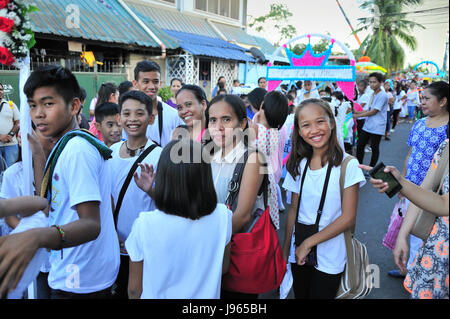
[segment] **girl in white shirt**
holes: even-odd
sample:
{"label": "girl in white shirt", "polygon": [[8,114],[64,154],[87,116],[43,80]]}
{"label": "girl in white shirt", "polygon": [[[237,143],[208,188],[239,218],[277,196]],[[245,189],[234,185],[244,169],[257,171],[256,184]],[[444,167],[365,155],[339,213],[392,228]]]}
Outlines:
{"label": "girl in white shirt", "polygon": [[130,234],[125,242],[130,259],[128,292],[130,299],[216,299],[220,297],[221,276],[227,269],[226,263],[229,258],[224,259],[225,249],[231,238],[231,213],[225,205],[218,203],[210,166],[202,157],[203,149],[200,143],[185,138],[180,140],[170,141],[162,152],[155,175],[152,166],[141,164],[141,176],[135,175],[136,183],[153,198],[157,209],[141,213],[134,223]]}
{"label": "girl in white shirt", "polygon": [[[339,185],[340,169],[341,162],[347,156],[340,147],[337,139],[336,124],[334,117],[327,103],[321,100],[311,99],[300,104],[296,111],[292,141],[292,152],[287,164],[288,172],[283,187],[292,192],[292,202],[288,213],[283,251],[286,260],[291,263],[294,293],[296,299],[321,298],[331,299],[335,297],[346,262],[345,240],[343,232],[355,224],[358,199],[359,184],[364,183],[365,179],[356,159],[350,161],[347,168],[342,201],[342,205]],[[328,187],[317,232],[306,238],[295,247],[294,227],[297,223],[314,226],[329,164],[332,165]],[[312,251],[316,250],[317,266],[306,265],[308,254]],[[300,180],[302,172],[306,174],[299,203]],[[298,221],[296,218],[298,209]]]}
{"label": "girl in white shirt", "polygon": [[[206,113],[208,131],[216,148],[211,163],[214,184],[217,194],[219,203],[225,203],[229,193],[228,186],[232,178],[237,163],[242,159],[245,152],[249,150],[249,134],[246,110],[244,102],[237,95],[219,95],[211,101]],[[257,209],[265,210],[264,200],[263,195],[260,191],[264,176],[263,164],[265,160],[263,156],[260,152],[251,152],[250,150],[243,172],[237,199],[237,203],[233,209],[232,225],[233,229],[233,234],[245,231],[254,213]],[[239,292],[230,292],[222,289],[222,298],[257,298],[257,294],[243,294]]]}

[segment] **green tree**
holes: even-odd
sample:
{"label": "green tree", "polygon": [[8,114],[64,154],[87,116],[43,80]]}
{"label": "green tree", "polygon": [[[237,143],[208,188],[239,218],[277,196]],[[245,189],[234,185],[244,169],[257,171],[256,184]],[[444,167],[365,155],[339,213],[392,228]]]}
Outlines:
{"label": "green tree", "polygon": [[[296,36],[297,32],[296,28],[292,25],[287,22],[289,18],[293,16],[292,12],[290,10],[285,4],[274,3],[270,5],[270,9],[268,14],[256,18],[252,18],[250,24],[249,22],[249,27],[254,27],[257,32],[265,32],[265,23],[274,23],[274,27],[280,36],[280,41],[288,40]],[[278,46],[279,42],[274,45]]]}
{"label": "green tree", "polygon": [[356,56],[366,55],[370,57],[372,62],[382,66],[387,69],[389,73],[396,70],[402,69],[405,61],[405,52],[400,42],[415,51],[418,42],[412,33],[415,27],[426,29],[423,25],[406,19],[405,9],[414,5],[422,4],[423,0],[366,0],[361,3],[360,8],[367,10],[371,13],[371,17],[359,18],[358,24],[359,28],[353,32],[369,31],[370,33],[363,41]]}

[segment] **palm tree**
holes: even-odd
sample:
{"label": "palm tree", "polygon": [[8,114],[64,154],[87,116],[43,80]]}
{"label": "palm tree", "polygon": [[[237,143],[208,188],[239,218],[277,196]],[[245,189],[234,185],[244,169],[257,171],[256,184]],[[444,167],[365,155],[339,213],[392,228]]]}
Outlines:
{"label": "palm tree", "polygon": [[415,27],[426,29],[423,25],[405,19],[406,15],[403,10],[409,6],[421,4],[423,0],[366,0],[361,3],[360,8],[368,10],[373,16],[365,18],[359,18],[359,28],[353,32],[357,33],[363,30],[371,32],[364,40],[361,45],[359,50],[358,55],[362,55],[363,52],[370,57],[372,62],[382,66],[388,70],[388,74],[393,71],[402,69],[405,58],[405,53],[400,41],[412,50],[416,50],[417,44],[416,38],[411,33]]}

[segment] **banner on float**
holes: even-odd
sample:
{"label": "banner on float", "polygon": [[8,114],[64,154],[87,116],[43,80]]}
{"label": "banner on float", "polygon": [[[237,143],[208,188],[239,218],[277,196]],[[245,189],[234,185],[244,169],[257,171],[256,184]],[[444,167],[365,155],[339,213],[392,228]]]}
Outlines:
{"label": "banner on float", "polygon": [[321,81],[328,81],[335,82],[339,81],[346,82],[355,82],[355,66],[342,65],[344,66],[273,66],[267,67],[267,71],[266,80],[271,81],[275,81],[292,80],[296,81],[300,80]]}

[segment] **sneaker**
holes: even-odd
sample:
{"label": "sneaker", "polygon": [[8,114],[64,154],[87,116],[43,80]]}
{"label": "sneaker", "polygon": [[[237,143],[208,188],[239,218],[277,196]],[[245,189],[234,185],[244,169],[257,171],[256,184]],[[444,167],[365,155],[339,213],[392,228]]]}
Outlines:
{"label": "sneaker", "polygon": [[391,133],[396,131],[393,129],[390,130]]}
{"label": "sneaker", "polygon": [[390,141],[391,140],[389,136],[385,136],[385,140]]}
{"label": "sneaker", "polygon": [[365,152],[368,153],[368,152],[372,152],[372,150],[370,146],[366,146],[365,148]]}

